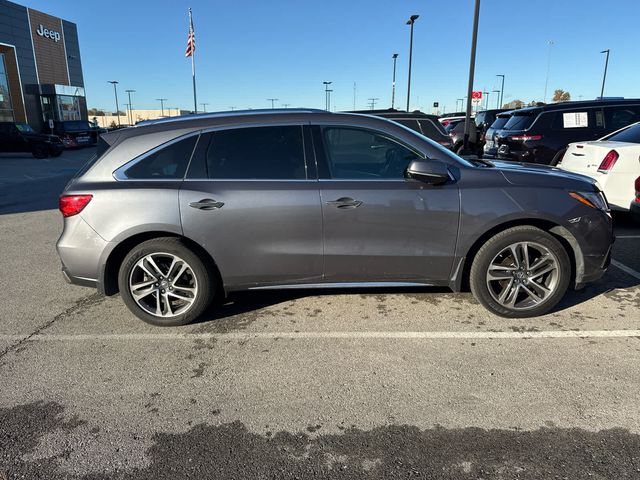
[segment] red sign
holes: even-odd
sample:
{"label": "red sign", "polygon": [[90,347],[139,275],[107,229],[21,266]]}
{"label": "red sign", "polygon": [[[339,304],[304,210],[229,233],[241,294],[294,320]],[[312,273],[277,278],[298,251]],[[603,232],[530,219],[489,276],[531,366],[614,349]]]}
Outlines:
{"label": "red sign", "polygon": [[472,99],[477,100],[483,99],[482,98],[482,91],[473,91],[472,94]]}

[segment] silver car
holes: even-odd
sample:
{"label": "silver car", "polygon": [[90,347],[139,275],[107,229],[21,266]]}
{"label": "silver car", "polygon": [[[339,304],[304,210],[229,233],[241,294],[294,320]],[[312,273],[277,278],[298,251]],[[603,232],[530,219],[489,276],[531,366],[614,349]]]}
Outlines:
{"label": "silver car", "polygon": [[455,291],[470,287],[477,299],[493,313],[511,318],[541,315],[555,307],[570,285],[578,286],[601,277],[608,265],[613,238],[611,218],[605,198],[591,179],[546,167],[464,160],[418,133],[396,123],[373,116],[288,109],[207,114],[158,121],[102,135],[96,157],[71,181],[59,200],[65,228],[57,244],[64,275],[71,283],[92,286],[107,295],[119,293],[133,314],[154,325],[183,325],[201,316],[212,303],[237,290],[365,286],[446,286]]}

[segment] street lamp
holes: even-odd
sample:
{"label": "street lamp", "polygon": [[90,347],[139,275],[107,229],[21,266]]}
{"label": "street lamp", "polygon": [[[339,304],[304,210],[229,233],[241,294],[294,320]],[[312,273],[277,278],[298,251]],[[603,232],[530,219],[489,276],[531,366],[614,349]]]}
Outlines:
{"label": "street lamp", "polygon": [[206,106],[210,104],[208,103],[199,103],[202,105],[203,109],[203,113],[206,113]]}
{"label": "street lamp", "polygon": [[124,91],[128,94],[129,104],[129,124],[132,125],[133,125],[133,114],[132,110],[131,93],[135,92],[137,91],[129,89]]}
{"label": "street lamp", "polygon": [[282,104],[283,108],[287,109],[290,105],[289,103],[284,103]]}
{"label": "street lamp", "polygon": [[330,106],[329,100],[330,96],[330,91],[327,86],[333,83],[329,81],[323,81],[323,83],[325,86],[325,110],[329,112]]}
{"label": "street lamp", "polygon": [[119,108],[118,104],[117,89],[116,85],[120,82],[117,81],[108,81],[108,83],[110,83],[113,85],[114,89],[115,100],[116,106],[116,114],[118,122],[118,126],[120,127]]}
{"label": "street lamp", "polygon": [[164,117],[164,101],[165,101],[169,100],[165,98],[158,98],[155,100],[160,101],[161,105],[161,117]]}
{"label": "street lamp", "polygon": [[268,98],[267,101],[271,101],[271,107],[272,109],[276,108],[274,106],[275,101],[277,101],[280,99],[276,98]]}
{"label": "street lamp", "polygon": [[485,110],[488,110],[489,108],[489,98],[490,92],[486,92],[484,91],[482,92],[485,97]]}
{"label": "street lamp", "polygon": [[379,101],[379,98],[375,97],[377,98],[369,98],[370,105],[369,105],[371,110],[374,110],[375,108],[375,104],[378,99]]}
{"label": "street lamp", "polygon": [[[394,107],[395,97],[396,75],[396,65],[398,54],[394,53],[392,57],[393,59],[393,71],[392,90],[391,109],[395,108]],[[355,106],[354,109],[355,111]]]}
{"label": "street lamp", "polygon": [[410,45],[409,58],[408,81],[407,106],[406,111],[409,112],[410,106],[410,96],[411,80],[412,58],[413,33],[415,20],[419,19],[419,15],[411,15],[409,19],[405,24],[410,25]]}
{"label": "street lamp", "polygon": [[601,53],[606,53],[605,69],[604,70],[602,85],[600,98],[602,99],[604,95],[604,90],[608,65],[609,55],[610,51],[611,50],[607,49],[600,52]]}
{"label": "street lamp", "polygon": [[544,92],[543,103],[546,103],[548,80],[550,68],[550,66],[551,50],[553,45],[555,44],[553,40],[549,40],[548,43],[548,56],[547,67]]}
{"label": "street lamp", "polygon": [[[500,97],[499,104],[502,105],[503,105],[504,84],[505,80],[505,75],[503,74],[498,74],[497,77],[502,77],[502,81],[500,93]],[[497,107],[500,108],[500,107],[501,106]]]}
{"label": "street lamp", "polygon": [[496,108],[499,109],[500,107],[499,103],[500,101],[500,90],[493,90],[493,92],[498,93],[497,97],[497,101]]}

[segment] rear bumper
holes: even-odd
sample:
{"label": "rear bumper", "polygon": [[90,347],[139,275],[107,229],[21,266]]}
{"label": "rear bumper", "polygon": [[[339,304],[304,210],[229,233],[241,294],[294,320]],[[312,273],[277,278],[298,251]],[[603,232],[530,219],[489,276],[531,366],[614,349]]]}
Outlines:
{"label": "rear bumper", "polygon": [[63,263],[62,268],[62,273],[64,278],[67,283],[75,285],[94,288],[98,288],[98,284],[97,280],[75,276],[70,273],[67,267]]}

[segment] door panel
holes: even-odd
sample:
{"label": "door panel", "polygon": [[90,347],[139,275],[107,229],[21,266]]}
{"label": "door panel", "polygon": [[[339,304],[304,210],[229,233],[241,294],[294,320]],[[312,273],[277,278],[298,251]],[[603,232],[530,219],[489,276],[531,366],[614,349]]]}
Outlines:
{"label": "door panel", "polygon": [[[180,206],[184,234],[204,247],[216,262],[227,288],[232,289],[262,285],[320,281],[322,274],[322,221],[317,182],[313,181],[185,181],[180,192]],[[188,205],[208,199],[224,204],[202,209]]]}
{"label": "door panel", "polygon": [[[417,181],[339,181],[325,180],[320,182],[324,229],[325,265],[325,282],[338,282],[406,281],[443,282],[449,279],[452,267],[458,228],[459,208],[459,196],[456,184],[431,187]],[[357,202],[362,202],[358,207],[327,203],[348,197]]]}

